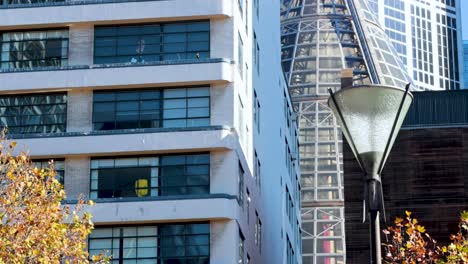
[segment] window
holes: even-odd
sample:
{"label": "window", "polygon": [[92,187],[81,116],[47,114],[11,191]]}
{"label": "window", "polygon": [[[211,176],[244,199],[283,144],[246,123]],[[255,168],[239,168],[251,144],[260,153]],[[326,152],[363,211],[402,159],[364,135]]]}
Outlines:
{"label": "window", "polygon": [[262,250],[262,222],[259,218],[258,227],[258,246],[261,253]]}
{"label": "window", "polygon": [[58,67],[67,65],[68,61],[68,30],[62,30],[25,31],[19,32],[6,32],[1,34],[1,54],[0,59],[1,65],[1,69],[12,69],[27,68],[46,67],[53,66]]}
{"label": "window", "polygon": [[261,164],[257,153],[255,149],[254,152],[254,177],[256,181],[257,186],[260,190],[261,184]]}
{"label": "window", "polygon": [[57,133],[66,131],[67,97],[65,93],[54,93],[52,94],[40,94],[22,95],[0,96],[0,127],[8,127],[9,134],[49,133]]}
{"label": "window", "polygon": [[239,135],[240,143],[246,146],[246,140],[247,140],[246,136],[246,132],[244,122],[244,108],[241,97],[239,95],[238,98],[239,102],[238,109],[238,123]]}
{"label": "window", "polygon": [[[56,178],[63,186],[64,184],[64,175],[65,167],[64,160],[62,159],[58,160],[54,160],[53,164],[56,172]],[[39,169],[47,169],[50,167],[49,162],[50,164],[50,160],[33,160],[32,163],[32,167],[35,167]]]}
{"label": "window", "polygon": [[244,170],[241,163],[239,161],[238,170],[238,200],[240,205],[243,206],[244,194],[243,195],[244,181]]}
{"label": "window", "polygon": [[239,230],[239,240],[238,253],[239,251],[238,260],[238,264],[243,264],[244,262],[245,242],[245,238],[242,233],[240,229]]}
{"label": "window", "polygon": [[134,25],[106,26],[100,26],[95,28],[94,64],[119,63],[139,63],[159,61],[174,60],[209,58],[210,48],[210,25],[209,21],[199,21],[195,22],[186,22]]}
{"label": "window", "polygon": [[251,198],[249,189],[247,187],[246,191],[247,201],[247,221],[249,224],[250,216],[250,210]]}
{"label": "window", "polygon": [[257,67],[257,71],[260,75],[260,48],[258,43],[257,42],[257,48],[256,55],[257,57],[256,62],[257,64],[256,63]]}
{"label": "window", "polygon": [[238,34],[238,65],[240,76],[242,79],[243,77],[243,67],[244,63],[243,56],[243,43],[242,38],[239,32]]}
{"label": "window", "polygon": [[98,91],[94,92],[93,110],[93,124],[94,130],[128,129],[139,128],[158,128],[191,127],[208,126],[210,123],[210,87],[192,87],[190,88],[148,89],[112,91]]}
{"label": "window", "polygon": [[257,128],[257,132],[260,133],[260,103],[258,99],[256,91],[254,89],[253,111],[253,119],[255,124]]}
{"label": "window", "polygon": [[256,217],[255,228],[255,243],[259,248],[261,252],[262,236],[262,223],[260,219],[257,210],[255,213]]}
{"label": "window", "polygon": [[181,263],[185,264],[190,263],[209,264],[210,248],[210,225],[207,223],[198,223],[194,224],[170,224],[139,226],[111,227],[96,227],[89,236],[89,252],[90,256],[96,255],[105,252],[112,256],[113,263],[155,263],[159,264],[172,263]]}
{"label": "window", "polygon": [[210,169],[209,154],[191,154],[189,155],[175,155],[159,156],[116,158],[92,159],[91,164],[91,199],[102,198],[148,197],[196,194],[208,194],[210,182]]}

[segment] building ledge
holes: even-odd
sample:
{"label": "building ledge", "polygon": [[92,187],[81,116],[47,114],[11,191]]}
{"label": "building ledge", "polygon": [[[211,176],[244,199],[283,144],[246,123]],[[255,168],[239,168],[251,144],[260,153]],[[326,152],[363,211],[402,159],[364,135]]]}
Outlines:
{"label": "building ledge", "polygon": [[[54,134],[47,134],[43,136],[38,135],[16,139],[17,145],[16,151],[26,151],[32,158],[51,158],[73,156],[112,156],[180,153],[199,152],[221,150],[231,150],[237,148],[237,137],[230,128],[224,127],[212,127],[208,128],[186,130],[180,129],[149,130],[137,131],[138,135],[134,133],[124,133],[125,131],[120,131],[117,133],[101,133],[102,131],[95,133],[79,133],[73,132],[60,135]],[[74,140],[69,140],[71,136]]]}
{"label": "building ledge", "polygon": [[159,199],[139,201],[123,201],[101,202],[97,201],[95,205],[84,209],[93,215],[93,222],[97,225],[131,223],[153,223],[173,221],[199,221],[218,220],[222,219],[227,220],[237,219],[237,211],[238,204],[235,196],[219,194],[211,194],[213,195],[202,196],[184,199]]}
{"label": "building ledge", "polygon": [[2,85],[0,92],[9,92],[43,90],[67,90],[75,88],[124,87],[149,87],[177,85],[200,85],[228,83],[233,81],[233,64],[231,60],[222,58],[211,58],[207,59],[166,61],[139,63],[131,63],[109,64],[85,66],[73,66],[45,68],[26,69],[4,70],[0,74],[0,82]]}
{"label": "building ledge", "polygon": [[176,128],[150,128],[128,129],[102,130],[91,131],[87,132],[72,132],[50,133],[21,134],[9,134],[7,135],[9,139],[18,139],[41,138],[67,137],[91,136],[106,135],[136,134],[152,133],[171,132],[177,132],[200,131],[228,130],[231,128],[227,126],[204,126],[202,127]]}
{"label": "building ledge", "polygon": [[55,2],[31,4],[24,4],[4,5],[0,6],[0,29],[4,30],[26,28],[32,25],[38,26],[42,25],[48,27],[67,27],[71,24],[96,24],[125,23],[150,23],[163,21],[211,19],[225,19],[233,16],[232,0],[129,0],[66,0],[62,2]]}
{"label": "building ledge", "polygon": [[156,66],[171,65],[192,64],[215,63],[229,63],[234,64],[234,62],[230,60],[222,58],[202,58],[200,59],[194,59],[174,60],[160,61],[148,62],[126,63],[99,64],[87,65],[71,65],[56,67],[53,66],[49,67],[25,68],[11,69],[0,69],[0,73],[11,73],[32,72],[55,71],[65,71],[74,70],[93,69],[112,68],[133,67]]}
{"label": "building ledge", "polygon": [[[163,196],[153,197],[145,197],[141,198],[137,197],[121,198],[103,198],[93,199],[93,202],[98,203],[114,203],[135,202],[161,201],[182,200],[205,199],[216,199],[220,198],[227,199],[233,199],[237,200],[237,195],[232,195],[220,193],[216,194],[204,194],[182,195]],[[63,204],[68,204],[72,205],[77,203],[79,200],[65,200]]]}

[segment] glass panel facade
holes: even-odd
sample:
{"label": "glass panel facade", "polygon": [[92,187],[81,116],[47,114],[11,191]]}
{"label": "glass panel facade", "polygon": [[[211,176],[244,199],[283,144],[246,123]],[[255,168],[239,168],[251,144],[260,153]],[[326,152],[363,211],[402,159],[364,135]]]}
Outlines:
{"label": "glass panel facade", "polygon": [[90,256],[97,255],[103,253],[112,257],[112,263],[167,264],[171,263],[178,264],[209,264],[210,248],[210,227],[209,223],[196,223],[194,224],[168,224],[141,226],[109,227],[96,227],[89,236],[88,246]]}
{"label": "glass panel facade", "polygon": [[67,97],[65,93],[54,93],[52,94],[36,94],[24,95],[0,96],[0,127],[7,127],[10,134],[50,133],[66,132]]}
{"label": "glass panel facade", "polygon": [[[56,172],[56,178],[62,185],[64,184],[65,168],[65,163],[63,159],[58,159],[60,160],[54,160],[53,164]],[[32,162],[32,166],[37,168],[40,169],[47,169],[51,166],[49,164],[50,160],[33,160]]]}
{"label": "glass panel facade", "polygon": [[114,91],[100,91],[94,92],[93,115],[93,124],[94,130],[128,129],[141,128],[158,128],[191,127],[208,126],[210,123],[210,87],[193,87],[191,88],[149,89]]}
{"label": "glass panel facade", "polygon": [[198,21],[196,22],[184,22],[135,25],[103,26],[95,27],[94,64],[120,63],[139,63],[170,60],[209,58],[210,54],[210,21]]}
{"label": "glass panel facade", "polygon": [[91,180],[90,193],[91,199],[102,198],[150,197],[163,196],[197,194],[208,194],[210,190],[210,158],[209,154],[192,154],[188,155],[178,155],[135,157],[119,158],[91,159]]}
{"label": "glass panel facade", "polygon": [[68,64],[68,30],[65,29],[61,30],[28,31],[20,32],[7,32],[1,33],[1,55],[0,57],[1,69],[14,69],[27,68],[48,67],[52,66],[56,67],[65,66]]}

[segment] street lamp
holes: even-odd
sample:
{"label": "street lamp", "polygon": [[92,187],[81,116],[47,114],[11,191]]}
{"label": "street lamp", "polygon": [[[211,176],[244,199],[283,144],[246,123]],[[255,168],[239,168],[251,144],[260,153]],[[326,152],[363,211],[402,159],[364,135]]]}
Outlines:
{"label": "street lamp", "polygon": [[366,207],[367,208],[370,222],[371,244],[371,263],[381,264],[380,218],[379,214],[383,214],[385,219],[384,202],[380,175],[398,132],[412,102],[413,97],[409,91],[410,83],[403,89],[379,85],[352,86],[333,93],[329,88],[330,97],[327,104],[332,110],[365,176],[363,221],[365,222]]}

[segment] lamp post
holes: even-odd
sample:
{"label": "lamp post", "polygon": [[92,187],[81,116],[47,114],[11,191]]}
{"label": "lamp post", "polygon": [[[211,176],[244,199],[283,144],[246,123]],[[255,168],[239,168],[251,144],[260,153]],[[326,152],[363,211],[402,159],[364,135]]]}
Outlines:
{"label": "lamp post", "polygon": [[372,85],[352,86],[333,93],[329,88],[330,97],[327,104],[332,110],[365,176],[363,210],[363,223],[366,219],[366,208],[369,217],[371,238],[371,263],[381,264],[380,213],[385,218],[385,212],[382,186],[380,176],[388,155],[411,104],[413,97],[409,91],[410,83],[403,89],[379,85]]}

